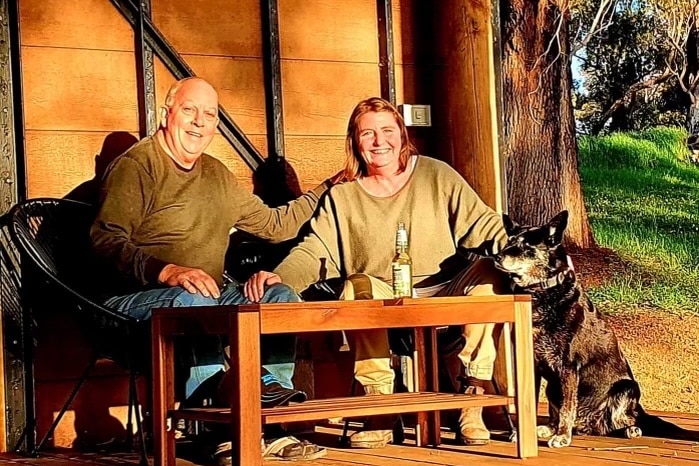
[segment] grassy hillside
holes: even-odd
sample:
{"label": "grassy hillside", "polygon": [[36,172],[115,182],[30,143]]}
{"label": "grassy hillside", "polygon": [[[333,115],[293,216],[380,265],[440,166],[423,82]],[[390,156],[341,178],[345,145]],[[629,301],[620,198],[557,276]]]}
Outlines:
{"label": "grassy hillside", "polygon": [[610,283],[589,291],[595,300],[604,301],[607,311],[632,306],[648,306],[673,312],[699,312],[699,167],[688,163],[688,152],[684,143],[686,131],[675,128],[657,128],[641,132],[618,133],[602,137],[582,137],[579,142],[583,191],[595,237],[600,246],[612,249],[631,265],[629,273],[614,278]]}

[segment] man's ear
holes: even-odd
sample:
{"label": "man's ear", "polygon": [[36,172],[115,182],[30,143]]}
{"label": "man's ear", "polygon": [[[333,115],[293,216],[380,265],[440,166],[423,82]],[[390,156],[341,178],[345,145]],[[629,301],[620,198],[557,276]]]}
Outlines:
{"label": "man's ear", "polygon": [[560,244],[563,238],[564,232],[567,226],[568,218],[569,215],[567,210],[563,210],[548,222],[549,232],[549,241],[551,245]]}
{"label": "man's ear", "polygon": [[161,106],[159,110],[160,114],[160,126],[164,128],[167,126],[167,118],[168,112],[169,110],[167,106]]}
{"label": "man's ear", "polygon": [[514,236],[517,232],[518,227],[519,229],[519,225],[512,220],[506,213],[502,214],[504,228],[508,236]]}

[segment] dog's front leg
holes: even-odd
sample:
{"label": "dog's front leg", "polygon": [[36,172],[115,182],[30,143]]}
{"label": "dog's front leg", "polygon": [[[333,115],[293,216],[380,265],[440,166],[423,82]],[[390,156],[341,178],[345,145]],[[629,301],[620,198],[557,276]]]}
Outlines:
{"label": "dog's front leg", "polygon": [[559,416],[557,429],[554,436],[549,439],[548,443],[549,447],[556,448],[564,447],[570,445],[572,441],[572,432],[575,422],[577,414],[577,395],[579,379],[579,375],[577,370],[572,368],[564,368],[561,374],[562,401]]}

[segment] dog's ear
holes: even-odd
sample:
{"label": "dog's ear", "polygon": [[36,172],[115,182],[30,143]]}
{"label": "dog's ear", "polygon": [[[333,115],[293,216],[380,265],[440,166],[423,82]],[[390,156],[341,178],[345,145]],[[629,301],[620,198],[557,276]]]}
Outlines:
{"label": "dog's ear", "polygon": [[514,236],[519,228],[519,225],[510,218],[508,214],[504,213],[502,215],[504,228],[508,236]]}
{"label": "dog's ear", "polygon": [[564,232],[567,226],[568,218],[568,210],[563,210],[549,221],[547,225],[549,229],[549,235],[547,240],[548,246],[553,246],[561,243],[562,241]]}

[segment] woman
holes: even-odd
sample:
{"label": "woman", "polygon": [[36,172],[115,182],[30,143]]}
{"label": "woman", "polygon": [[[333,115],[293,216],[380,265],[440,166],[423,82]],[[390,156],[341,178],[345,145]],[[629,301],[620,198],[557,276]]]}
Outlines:
{"label": "woman", "polygon": [[[251,301],[259,301],[266,285],[283,282],[299,292],[318,280],[336,277],[346,278],[342,299],[380,299],[392,297],[391,272],[396,227],[400,221],[405,224],[410,236],[410,254],[413,265],[413,283],[426,282],[450,273],[444,268],[460,247],[475,252],[487,249],[492,253],[507,240],[501,217],[484,203],[461,176],[446,163],[417,154],[409,139],[403,118],[390,103],[380,98],[370,98],[358,103],[351,116],[347,128],[345,177],[348,182],[332,187],[311,224],[311,232],[272,273],[263,271],[256,274],[245,284],[244,292]],[[355,375],[367,394],[393,393],[394,373],[390,366],[387,330],[354,332],[356,354]],[[485,382],[491,380],[495,358],[492,324],[466,326],[464,332],[467,342],[459,356],[464,365],[465,376],[462,391],[469,393],[482,393]],[[448,295],[510,293],[506,277],[495,269],[490,259],[479,259],[471,267],[451,272],[451,281],[433,294]],[[392,439],[391,419],[372,417],[368,429],[357,433],[350,438],[352,446],[370,448],[383,447]],[[486,444],[490,434],[482,422],[481,407],[461,410],[459,436],[466,444]]]}

